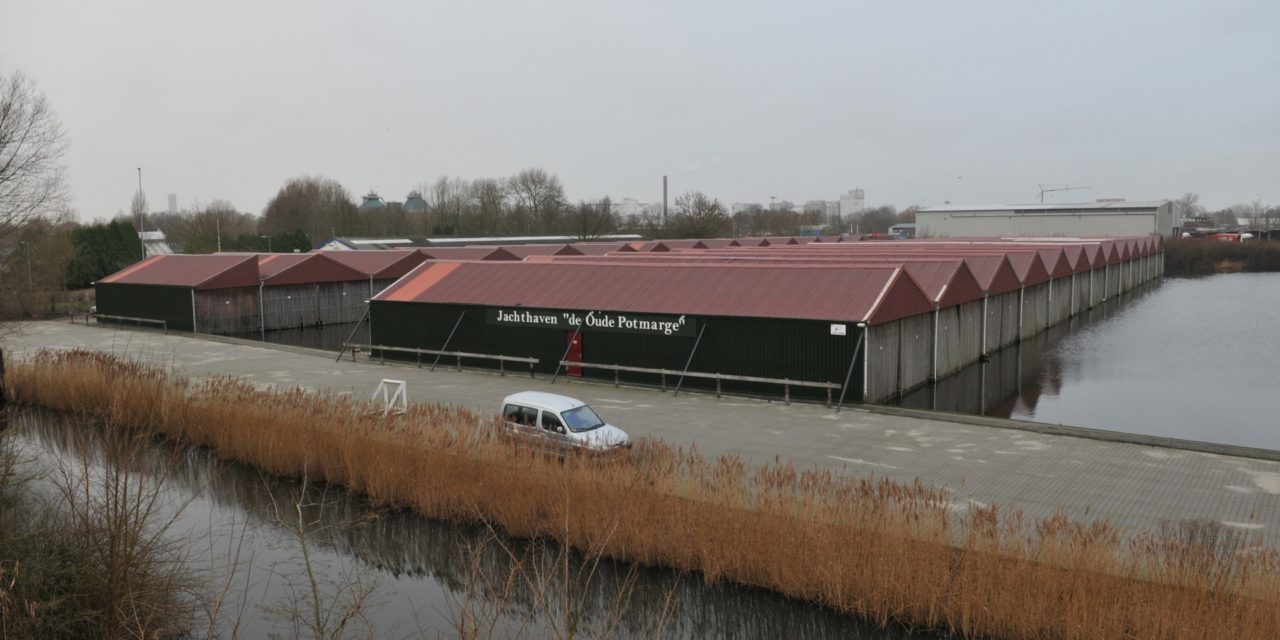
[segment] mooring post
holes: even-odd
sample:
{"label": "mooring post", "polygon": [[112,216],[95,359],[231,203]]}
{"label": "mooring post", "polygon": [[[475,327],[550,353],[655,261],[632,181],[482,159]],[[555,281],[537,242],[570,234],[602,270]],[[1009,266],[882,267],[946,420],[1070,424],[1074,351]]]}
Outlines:
{"label": "mooring post", "polygon": [[4,354],[2,349],[0,349],[0,408],[3,408],[7,402],[7,397],[5,383],[5,375]]}

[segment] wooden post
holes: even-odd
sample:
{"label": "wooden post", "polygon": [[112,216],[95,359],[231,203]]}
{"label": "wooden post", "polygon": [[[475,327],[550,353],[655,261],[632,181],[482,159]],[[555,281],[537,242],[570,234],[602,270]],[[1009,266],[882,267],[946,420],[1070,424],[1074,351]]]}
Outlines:
{"label": "wooden post", "polygon": [[505,361],[500,355],[499,359],[500,373],[500,377],[505,377]]}
{"label": "wooden post", "polygon": [[790,405],[790,390],[789,379],[785,378],[784,379],[784,396],[785,404]]}
{"label": "wooden post", "polygon": [[0,408],[3,408],[7,402],[7,396],[5,384],[5,370],[3,349],[0,349]]}
{"label": "wooden post", "polygon": [[718,373],[716,379],[716,397],[719,399],[721,396],[721,385],[722,381]]}
{"label": "wooden post", "polygon": [[[620,377],[619,370],[616,368],[614,369],[615,377],[615,388],[619,387]],[[616,367],[616,363],[615,366]]]}

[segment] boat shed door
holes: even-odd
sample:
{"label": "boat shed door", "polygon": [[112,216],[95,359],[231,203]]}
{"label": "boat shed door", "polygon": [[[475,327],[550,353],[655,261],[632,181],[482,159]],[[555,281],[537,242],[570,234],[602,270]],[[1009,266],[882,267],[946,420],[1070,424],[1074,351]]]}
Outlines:
{"label": "boat shed door", "polygon": [[[567,352],[566,361],[573,363],[581,363],[583,359],[582,341],[584,336],[581,332],[573,331],[566,331]],[[574,377],[582,377],[582,367],[578,366],[570,365],[566,367],[566,375]]]}

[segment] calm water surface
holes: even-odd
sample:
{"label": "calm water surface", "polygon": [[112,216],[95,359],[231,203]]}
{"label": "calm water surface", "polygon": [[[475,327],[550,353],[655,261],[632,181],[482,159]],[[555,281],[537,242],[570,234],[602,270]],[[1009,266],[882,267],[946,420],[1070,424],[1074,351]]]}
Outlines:
{"label": "calm water surface", "polygon": [[1022,344],[993,355],[989,363],[971,366],[959,374],[903,398],[902,405],[1273,449],[1280,448],[1280,274],[1224,274],[1197,279],[1171,279],[1131,294]]}
{"label": "calm water surface", "polygon": [[[177,517],[166,537],[183,544],[190,568],[206,582],[205,596],[227,590],[211,629],[217,637],[286,638],[312,635],[290,619],[292,611],[310,612],[311,591],[302,552],[309,554],[323,611],[335,620],[345,611],[357,611],[342,637],[411,638],[452,638],[458,621],[467,615],[488,629],[479,638],[568,638],[567,625],[577,624],[577,638],[842,638],[873,640],[939,638],[873,627],[858,620],[761,590],[705,584],[699,576],[609,562],[592,563],[557,546],[512,539],[485,529],[439,523],[402,510],[379,508],[346,491],[266,476],[244,466],[217,460],[206,452],[152,444],[130,469],[144,479],[165,478],[158,521]],[[99,430],[63,415],[45,412],[14,412],[0,438],[14,438],[34,477],[55,478],[65,471],[76,477],[86,459],[93,478],[102,478],[106,464],[96,455]],[[204,637],[209,626],[203,614],[197,614],[196,637]]]}

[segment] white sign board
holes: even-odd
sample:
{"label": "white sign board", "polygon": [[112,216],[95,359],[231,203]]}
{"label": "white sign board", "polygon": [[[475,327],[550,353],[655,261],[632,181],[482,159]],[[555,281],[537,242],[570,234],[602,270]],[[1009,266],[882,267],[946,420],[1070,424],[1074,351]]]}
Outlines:
{"label": "white sign board", "polygon": [[840,324],[834,323],[830,325],[830,334],[833,336],[843,336],[847,335],[847,328],[845,324]]}

